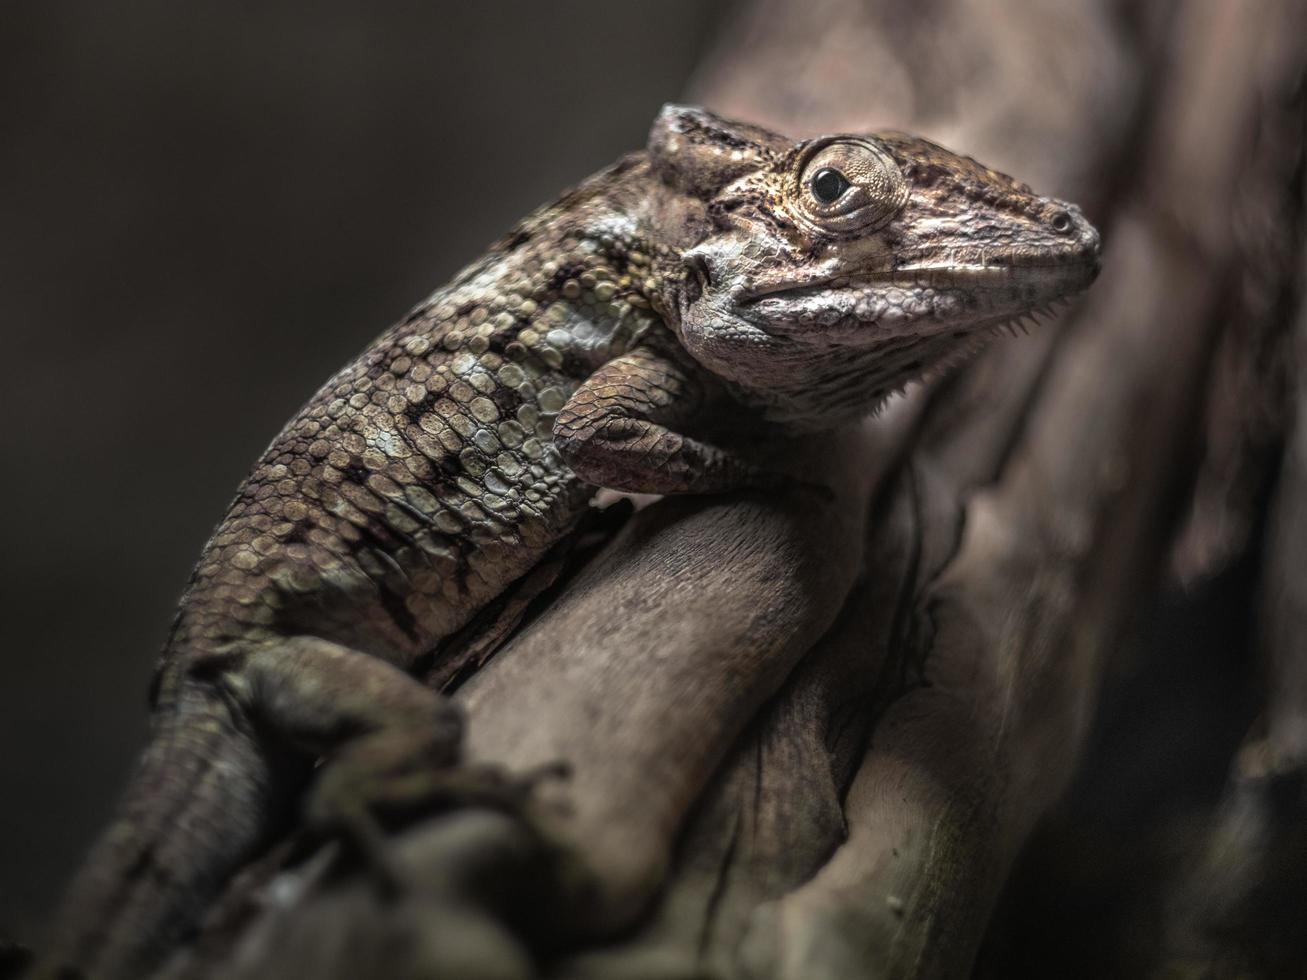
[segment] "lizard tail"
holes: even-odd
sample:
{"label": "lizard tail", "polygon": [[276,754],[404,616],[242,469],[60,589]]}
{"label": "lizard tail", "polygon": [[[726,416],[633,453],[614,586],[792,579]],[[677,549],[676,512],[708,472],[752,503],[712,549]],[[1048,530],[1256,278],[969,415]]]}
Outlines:
{"label": "lizard tail", "polygon": [[192,929],[230,875],[268,841],[288,813],[286,759],[275,758],[234,720],[226,702],[194,686],[156,716],[154,732],[122,800],[115,820],[99,839],[71,886],[57,922],[52,949],[61,962],[96,978],[143,977]]}

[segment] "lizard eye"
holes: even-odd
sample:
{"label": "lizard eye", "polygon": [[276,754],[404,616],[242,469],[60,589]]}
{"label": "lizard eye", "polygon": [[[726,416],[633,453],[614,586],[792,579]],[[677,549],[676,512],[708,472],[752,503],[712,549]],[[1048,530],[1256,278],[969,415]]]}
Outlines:
{"label": "lizard eye", "polygon": [[873,140],[855,137],[837,137],[815,143],[803,159],[799,172],[799,192],[795,209],[806,223],[824,232],[844,235],[862,232],[885,223],[899,211],[907,199],[907,186],[899,167],[884,149]]}
{"label": "lizard eye", "polygon": [[830,204],[837,200],[851,185],[843,173],[833,168],[826,167],[818,170],[809,183],[814,197],[822,204]]}

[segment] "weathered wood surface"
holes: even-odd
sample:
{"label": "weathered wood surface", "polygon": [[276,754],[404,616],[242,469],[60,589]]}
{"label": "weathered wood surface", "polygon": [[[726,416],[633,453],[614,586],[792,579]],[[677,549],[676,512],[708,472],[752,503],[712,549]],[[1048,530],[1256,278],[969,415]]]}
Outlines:
{"label": "weathered wood surface", "polygon": [[[1282,409],[1293,378],[1287,340],[1296,309],[1303,371],[1303,87],[1307,9],[1297,3],[1145,5],[1060,0],[902,3],[758,0],[729,19],[688,95],[716,109],[794,132],[899,127],[932,136],[1085,206],[1107,237],[1105,272],[1086,300],[1028,338],[1001,341],[963,372],[913,392],[862,428],[834,435],[787,462],[832,484],[835,503],[744,495],[646,507],[457,693],[470,712],[470,756],[521,770],[565,760],[571,777],[540,781],[529,812],[564,862],[543,864],[537,839],[514,817],[474,809],[421,821],[394,836],[395,857],[414,885],[390,899],[333,846],[280,866],[282,851],[245,873],[199,946],[173,963],[172,976],[727,977],[968,977],[1014,860],[1076,775],[1106,672],[1134,616],[1171,582],[1194,582],[1255,551],[1286,425],[1295,433],[1279,470],[1263,599],[1269,660],[1266,733],[1239,755],[1226,807],[1212,819],[1210,891],[1247,898],[1218,907],[1194,890],[1175,897],[1174,961],[1199,970],[1219,962],[1269,977],[1285,956],[1227,955],[1206,924],[1238,918],[1241,949],[1258,947],[1260,919],[1295,899],[1271,853],[1302,854],[1302,777],[1307,730],[1307,605],[1299,575],[1307,565],[1307,403],[1299,392],[1295,420]],[[1222,827],[1239,826],[1250,777],[1266,798],[1269,774],[1300,788],[1294,805],[1263,818],[1234,868],[1221,862]]]}

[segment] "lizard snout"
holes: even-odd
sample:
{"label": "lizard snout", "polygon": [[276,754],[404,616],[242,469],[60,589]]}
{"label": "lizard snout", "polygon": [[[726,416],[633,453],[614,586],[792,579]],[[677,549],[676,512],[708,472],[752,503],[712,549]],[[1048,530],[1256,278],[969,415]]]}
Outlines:
{"label": "lizard snout", "polygon": [[1052,201],[1054,208],[1048,222],[1050,227],[1055,233],[1071,242],[1085,258],[1097,261],[1101,251],[1101,241],[1098,231],[1086,218],[1080,208],[1075,205],[1060,201]]}

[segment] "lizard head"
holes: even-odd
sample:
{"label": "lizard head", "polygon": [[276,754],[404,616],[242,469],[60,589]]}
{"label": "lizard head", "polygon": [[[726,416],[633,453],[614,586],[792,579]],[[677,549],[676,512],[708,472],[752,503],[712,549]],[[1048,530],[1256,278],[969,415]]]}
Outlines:
{"label": "lizard head", "polygon": [[698,108],[666,106],[654,125],[649,144],[650,163],[663,185],[698,206],[699,221],[684,223],[678,270],[667,269],[657,304],[691,355],[775,419],[804,427],[820,427],[865,413],[909,381],[979,346],[983,339],[1088,287],[1098,271],[1099,236],[1074,205],[1037,195],[1021,183],[928,141],[896,132],[791,140],[757,127],[732,123]]}

